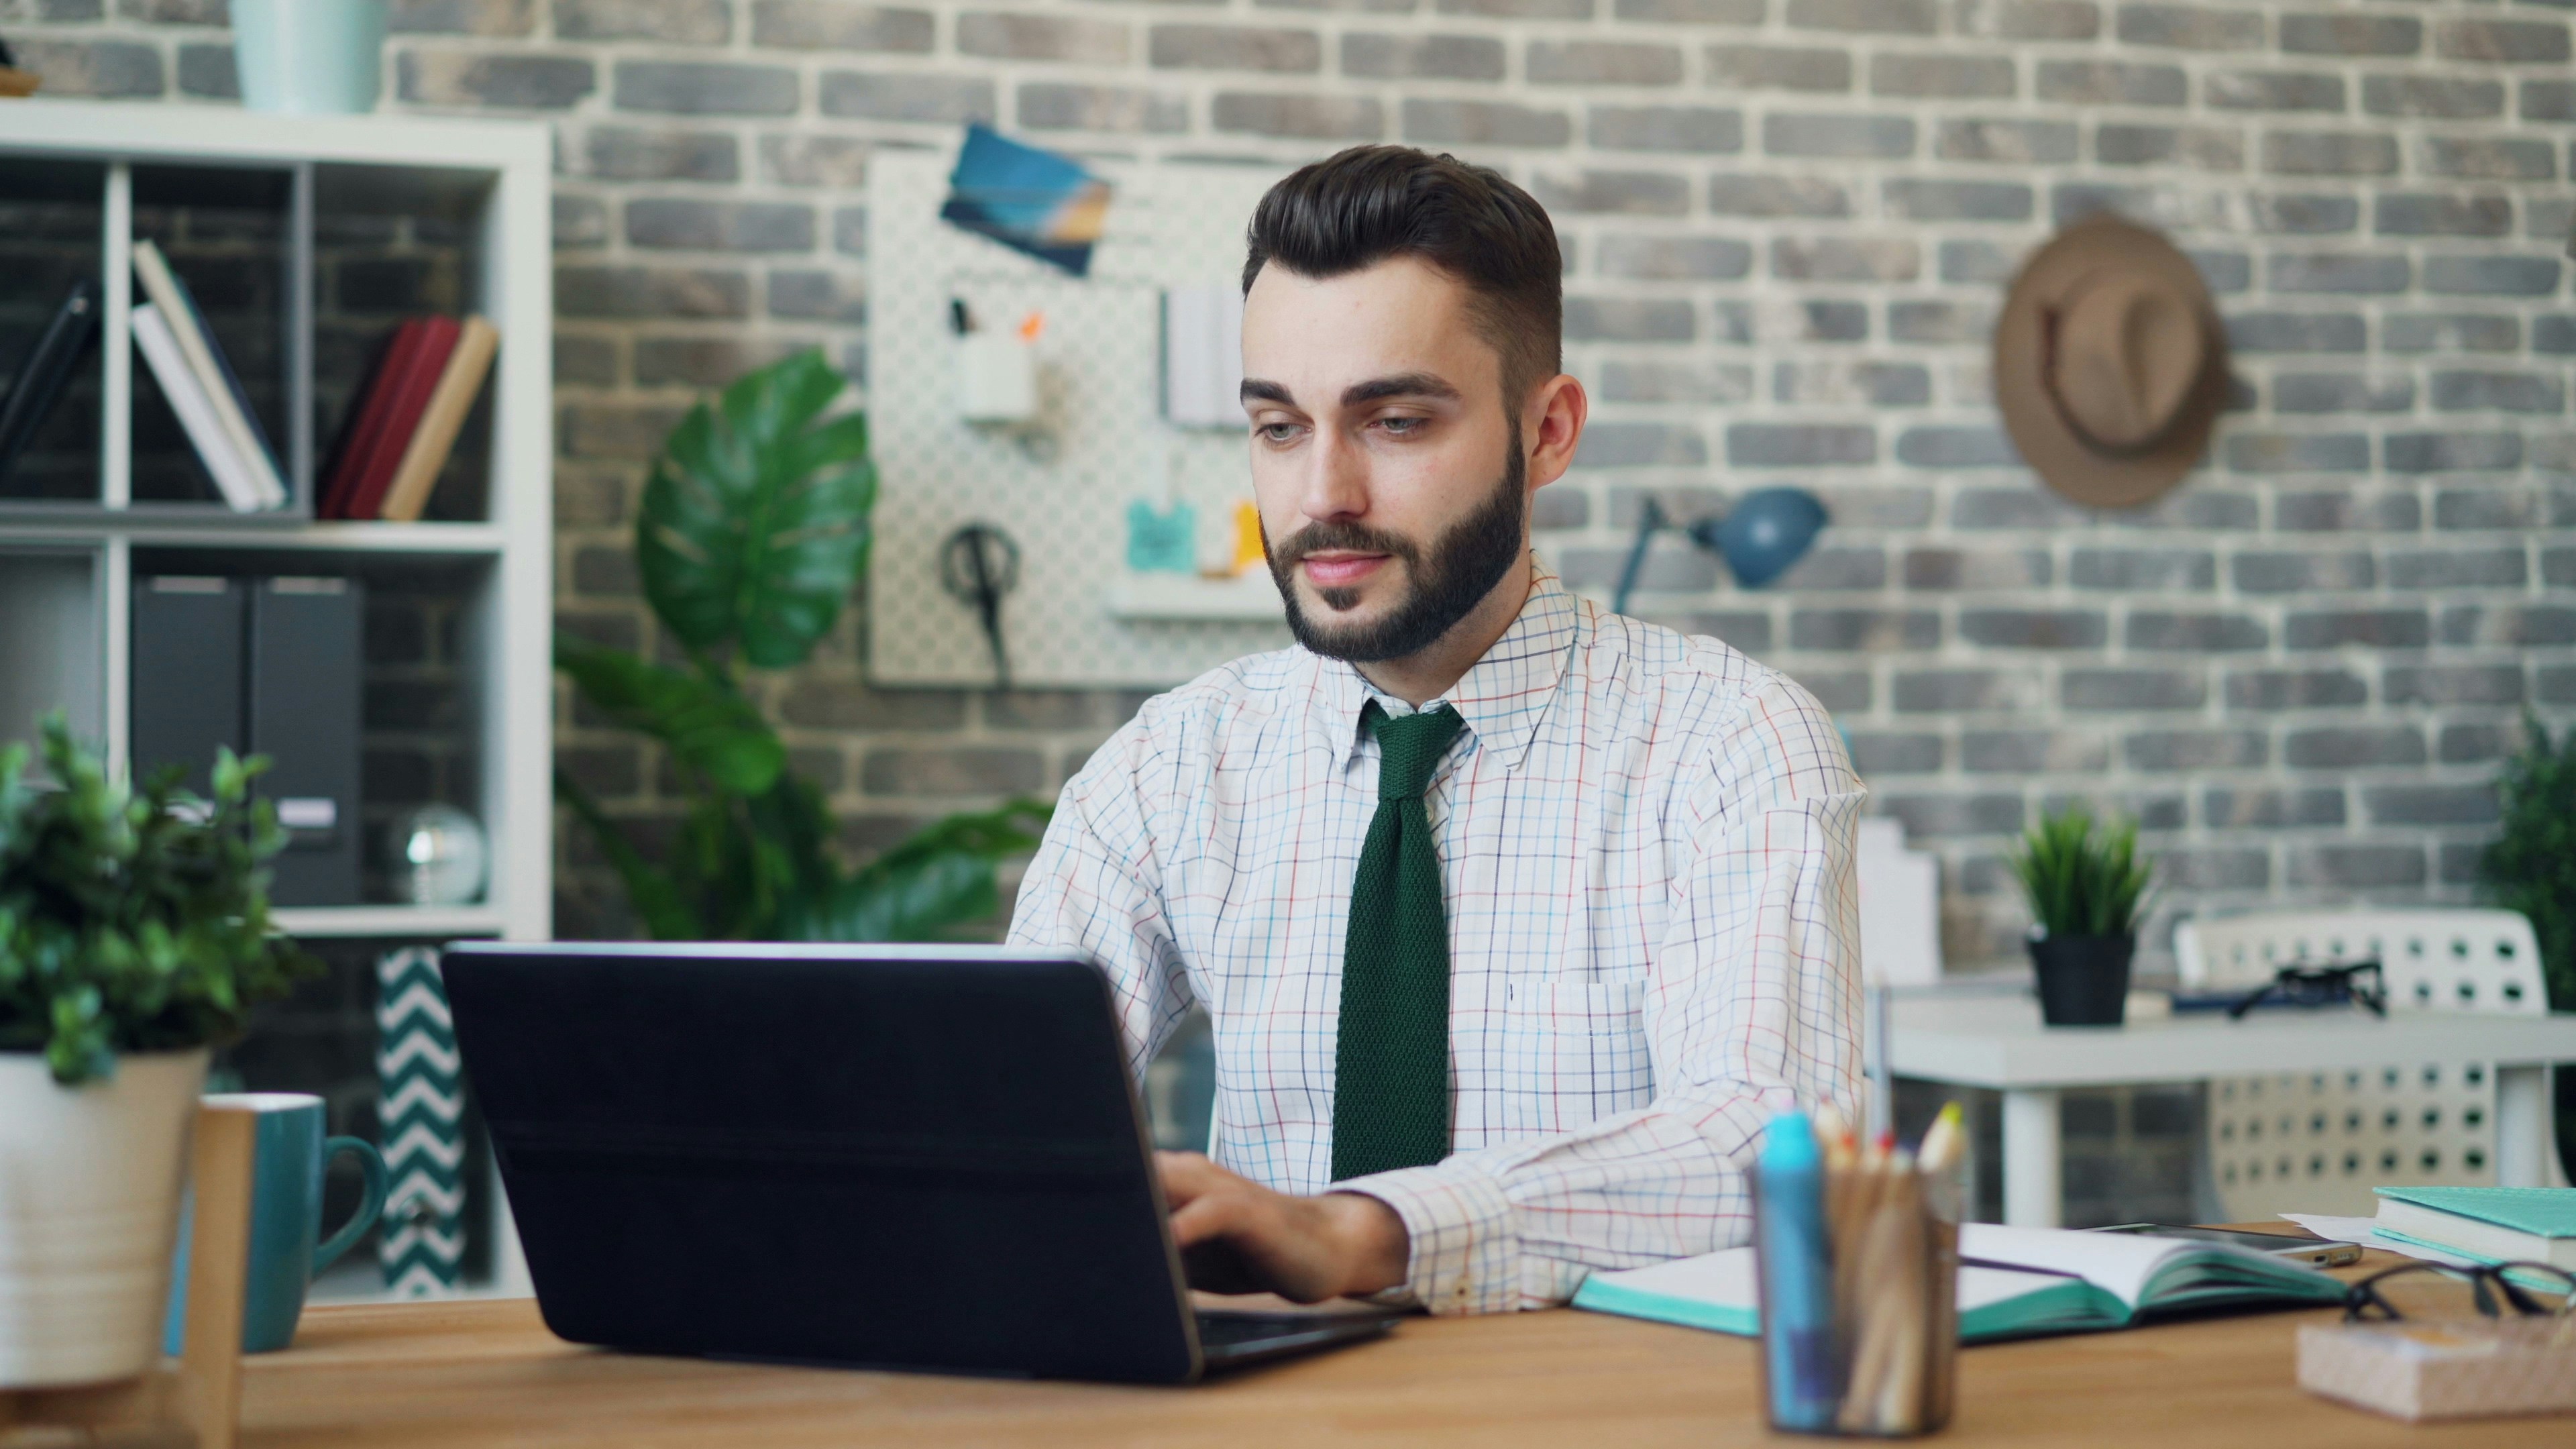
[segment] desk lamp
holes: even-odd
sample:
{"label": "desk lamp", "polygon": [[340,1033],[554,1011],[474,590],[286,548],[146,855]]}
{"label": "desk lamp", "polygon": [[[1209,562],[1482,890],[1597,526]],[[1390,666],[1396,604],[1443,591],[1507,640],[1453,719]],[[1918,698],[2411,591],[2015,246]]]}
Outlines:
{"label": "desk lamp", "polygon": [[[1806,553],[1829,518],[1822,502],[1805,489],[1783,486],[1755,490],[1743,496],[1726,515],[1699,520],[1681,530],[1696,544],[1722,557],[1742,587],[1761,588],[1777,578]],[[1614,591],[1613,612],[1625,614],[1653,534],[1670,523],[1657,501],[1650,497],[1643,502],[1638,530]]]}

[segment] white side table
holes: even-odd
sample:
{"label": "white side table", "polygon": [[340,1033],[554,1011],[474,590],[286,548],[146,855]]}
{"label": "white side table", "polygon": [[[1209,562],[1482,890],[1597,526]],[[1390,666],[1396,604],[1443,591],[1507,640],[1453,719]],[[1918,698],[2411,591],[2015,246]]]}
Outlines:
{"label": "white side table", "polygon": [[2554,1062],[2576,1062],[2576,1013],[2519,1015],[2390,1009],[2389,1016],[2258,1011],[2235,1023],[2216,1013],[2191,1013],[2114,1028],[2048,1028],[2041,1024],[2037,1002],[2026,996],[1944,991],[1897,995],[1893,1001],[1889,1060],[1894,1075],[2001,1091],[2005,1221],[2014,1226],[2058,1226],[2061,1217],[2060,1094],[2066,1088],[2200,1080],[2249,1072],[2339,1070],[2422,1060],[2491,1060],[2497,1067],[2496,1180],[2506,1186],[2544,1186],[2553,1145],[2546,1068]]}

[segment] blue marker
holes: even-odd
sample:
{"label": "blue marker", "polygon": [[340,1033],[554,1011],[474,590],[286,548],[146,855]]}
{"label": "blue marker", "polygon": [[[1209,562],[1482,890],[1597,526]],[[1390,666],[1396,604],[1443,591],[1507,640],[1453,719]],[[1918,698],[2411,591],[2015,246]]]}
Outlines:
{"label": "blue marker", "polygon": [[1758,1160],[1754,1203],[1766,1389],[1771,1424],[1789,1430],[1831,1431],[1841,1399],[1835,1372],[1832,1262],[1824,1202],[1824,1167],[1820,1145],[1808,1117],[1793,1111],[1771,1119]]}

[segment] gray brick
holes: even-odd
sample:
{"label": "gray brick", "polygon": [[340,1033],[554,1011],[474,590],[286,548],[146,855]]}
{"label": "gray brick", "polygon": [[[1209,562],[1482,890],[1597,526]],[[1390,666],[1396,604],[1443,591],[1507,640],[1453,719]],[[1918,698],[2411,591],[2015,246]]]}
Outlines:
{"label": "gray brick", "polygon": [[2420,886],[2426,882],[2426,854],[2420,845],[2338,845],[2320,844],[2294,847],[2289,854],[2288,880],[2292,886],[2360,889]]}
{"label": "gray brick", "polygon": [[614,100],[619,109],[685,114],[791,115],[799,106],[799,81],[795,72],[785,67],[731,63],[624,60],[615,65]]}
{"label": "gray brick", "polygon": [[[1676,542],[1663,542],[1650,549],[1639,571],[1637,587],[1650,593],[1704,593],[1718,584],[1719,570],[1715,556]],[[1561,557],[1562,577],[1572,587],[1606,589],[1613,586],[1624,570],[1629,550],[1622,548],[1570,548]]]}
{"label": "gray brick", "polygon": [[2422,504],[2411,492],[2363,493],[2347,488],[2282,493],[2276,497],[2274,525],[2283,532],[2357,531],[2414,532],[2423,526]]}
{"label": "gray brick", "polygon": [[765,282],[766,309],[772,317],[854,324],[865,321],[865,292],[856,277],[819,269],[785,269],[771,271]]}
{"label": "gray brick", "polygon": [[2519,731],[2490,723],[2470,723],[2444,726],[2439,732],[2435,756],[2444,764],[2477,763],[2501,759],[2519,744]]}
{"label": "gray brick", "polygon": [[663,318],[735,319],[749,316],[749,284],[739,271],[664,266],[569,266],[556,269],[554,293],[559,316],[632,319]]}
{"label": "gray brick", "polygon": [[2203,823],[2213,828],[2287,828],[2337,826],[2346,822],[2346,800],[2341,788],[2279,788],[2219,786],[2204,791],[2202,798]]}
{"label": "gray brick", "polygon": [[1911,238],[1824,237],[1810,238],[1775,237],[1770,248],[1771,275],[1786,280],[1850,282],[1910,281],[1921,273],[1920,249]]}
{"label": "gray brick", "polygon": [[1586,427],[1573,465],[1580,467],[1672,466],[1702,466],[1708,461],[1705,440],[1696,429],[1664,423],[1642,422],[1599,422]]}
{"label": "gray brick", "polygon": [[2243,170],[2246,162],[2245,137],[2241,131],[2226,128],[2197,126],[2126,125],[2104,122],[2096,128],[2095,157],[2108,165],[2183,165],[2206,171],[2234,172]]}
{"label": "gray brick", "polygon": [[525,36],[534,32],[537,11],[532,0],[394,0],[388,9],[387,28],[392,34],[432,33],[486,36]]}
{"label": "gray brick", "polygon": [[2105,522],[2143,529],[2252,531],[2260,525],[2260,503],[2254,494],[2205,486],[2176,492],[2138,510],[2107,515]]}
{"label": "gray brick", "polygon": [[1506,50],[1502,42],[1486,35],[1354,33],[1343,34],[1339,61],[1344,74],[1356,77],[1485,80],[1501,80],[1506,72]]}
{"label": "gray brick", "polygon": [[1149,32],[1150,62],[1158,68],[1267,71],[1277,73],[1311,73],[1321,69],[1321,44],[1318,35],[1310,30],[1189,24],[1154,25]]}
{"label": "gray brick", "polygon": [[[475,55],[448,51],[404,48],[396,57],[397,94],[407,102],[448,106],[480,106],[524,110],[558,110],[570,108],[596,89],[596,76],[591,61],[571,57],[515,54]],[[620,105],[638,109],[654,109],[626,102],[621,84]]]}
{"label": "gray brick", "polygon": [[[553,377],[558,385],[611,387],[618,381],[617,344],[613,339],[558,332],[553,339]],[[589,509],[573,517],[566,517],[567,494],[574,491],[559,477],[556,490],[557,523],[560,528],[585,523],[615,523],[623,517],[622,496],[615,508]]]}
{"label": "gray brick", "polygon": [[2563,121],[2576,120],[2576,81],[2532,79],[2520,82],[2518,114],[2524,121]]}
{"label": "gray brick", "polygon": [[2205,591],[2215,587],[2215,556],[2204,550],[2183,549],[2082,547],[2075,550],[2070,561],[2069,580],[2076,588],[2133,591]]}
{"label": "gray brick", "polygon": [[1750,400],[1755,393],[1752,368],[1740,363],[1676,362],[1612,359],[1602,365],[1600,391],[1603,400],[1617,402],[1688,402],[1706,404],[1732,404]]}
{"label": "gray brick", "polygon": [[2214,108],[2246,110],[2343,112],[2347,104],[2343,78],[2331,73],[2296,71],[2218,71],[2207,74],[2203,86],[2203,104]]}
{"label": "gray brick", "polygon": [[2368,786],[2361,794],[2372,824],[2383,825],[2481,825],[2494,823],[2498,816],[2498,800],[2493,787],[2486,785],[2444,785],[2412,784]]}
{"label": "gray brick", "polygon": [[1888,331],[1891,339],[1904,342],[1935,343],[1982,342],[1990,337],[1995,316],[1991,304],[1941,301],[1913,302],[1893,301],[1888,304]]}
{"label": "gray brick", "polygon": [[2101,736],[2085,731],[2038,729],[1964,731],[1961,740],[1962,769],[1970,774],[2066,772],[2098,773],[2109,766],[2108,744]]}
{"label": "gray brick", "polygon": [[2418,53],[2422,45],[2422,21],[2409,17],[2348,12],[2284,14],[2279,19],[2279,45],[2283,52],[2328,55],[2405,56]]}
{"label": "gray brick", "polygon": [[2343,233],[2353,231],[2358,224],[2359,204],[2352,197],[2290,194],[2263,194],[2248,198],[2255,229],[2266,233],[2300,235]]}
{"label": "gray brick", "polygon": [[2016,271],[2019,259],[2017,252],[1994,242],[1982,240],[1953,239],[1942,241],[1939,251],[1939,274],[1942,281],[1955,284],[2003,286]]}
{"label": "gray brick", "polygon": [[1587,20],[1594,16],[1594,0],[1438,0],[1437,9],[1442,14],[1460,14],[1507,18]]}
{"label": "gray brick", "polygon": [[2280,711],[2335,708],[2364,705],[2368,698],[2368,685],[2362,677],[2342,668],[2320,669],[2261,669],[2230,672],[2224,684],[2224,700],[2230,710]]}
{"label": "gray brick", "polygon": [[2003,488],[1978,488],[1961,490],[1952,502],[1951,517],[1952,527],[1962,530],[2013,529],[2053,529],[2074,526],[2082,517],[2075,508],[2057,496],[2034,486]]}
{"label": "gray brick", "polygon": [[2072,123],[1999,119],[1944,119],[1938,123],[1933,153],[1940,159],[2018,165],[2046,165],[2072,161],[2077,153],[2078,130]]}
{"label": "gray brick", "polygon": [[2373,115],[2454,119],[2480,119],[2502,115],[2505,91],[2501,81],[2402,74],[2375,74],[2364,77],[2362,96],[2363,109]]}
{"label": "gray brick", "polygon": [[1732,467],[1823,467],[1867,465],[1877,461],[1875,430],[1866,425],[1736,422],[1726,430],[1726,459]]}
{"label": "gray brick", "polygon": [[1893,178],[1883,182],[1883,199],[1889,217],[1918,221],[2026,221],[2034,214],[2032,189],[2023,183]]}
{"label": "gray brick", "polygon": [[2301,769],[2347,769],[2380,766],[2408,766],[2424,764],[2427,752],[2421,731],[2411,726],[2337,726],[2292,731],[2284,738],[2283,759],[2289,767]]}
{"label": "gray brick", "polygon": [[2552,21],[2505,21],[2478,19],[2461,19],[2442,22],[2435,28],[2435,53],[2446,59],[2508,63],[2537,63],[2564,62],[2570,59],[2569,31],[2564,23]]}
{"label": "gray brick", "polygon": [[605,245],[608,238],[607,209],[597,197],[572,195],[558,189],[551,198],[551,237],[554,248],[561,250]]}
{"label": "gray brick", "polygon": [[2519,664],[2390,666],[2383,671],[2383,697],[2389,704],[2466,705],[2505,705],[2521,703],[2525,696],[2525,679]]}
{"label": "gray brick", "polygon": [[2312,591],[2368,589],[2376,581],[2373,555],[2365,549],[2289,552],[2240,552],[2231,561],[2231,581],[2239,593],[2304,593]]}
{"label": "gray brick", "polygon": [[2265,311],[2236,314],[2225,319],[2231,350],[2248,353],[2342,353],[2363,351],[2367,341],[2364,320],[2356,314],[2277,311]]}
{"label": "gray brick", "polygon": [[2284,621],[2284,643],[2290,649],[2326,649],[2352,645],[2383,648],[2420,648],[2429,643],[2429,620],[2422,609],[2394,608],[2354,608],[2293,612]]}
{"label": "gray brick", "polygon": [[2089,649],[2101,647],[2108,638],[2107,617],[2099,610],[1974,608],[1961,610],[1957,629],[1964,640],[1987,647],[2045,649]]}
{"label": "gray brick", "polygon": [[1598,149],[1715,154],[1740,152],[1744,142],[1742,113],[1729,109],[1681,106],[1595,106],[1588,111],[1587,142]]}
{"label": "gray brick", "polygon": [[2008,57],[1935,54],[1881,54],[1872,57],[1869,73],[1870,92],[1876,96],[1936,98],[2011,97],[2018,91],[2015,63]]}
{"label": "gray brick", "polygon": [[1791,671],[1793,677],[1811,693],[1824,708],[1837,715],[1866,711],[1870,706],[1873,694],[1871,675],[1867,669],[1832,669],[1810,663],[1801,665]]}
{"label": "gray brick", "polygon": [[2510,198],[2499,194],[2383,193],[2373,199],[2373,228],[2382,235],[2424,236],[2428,235],[2504,236],[2511,231],[2512,209]]}
{"label": "gray brick", "polygon": [[1615,13],[1619,20],[1667,24],[1739,25],[1751,26],[1761,24],[1765,16],[1766,0],[1616,0]]}
{"label": "gray brick", "polygon": [[793,349],[785,343],[732,336],[705,337],[646,337],[635,340],[633,378],[640,387],[680,386],[696,389],[716,389],[759,367],[774,363]]}
{"label": "gray brick", "polygon": [[2558,373],[2460,369],[2433,372],[2430,393],[2433,406],[2440,411],[2492,410],[2525,413],[2559,413],[2565,411],[2565,389]]}
{"label": "gray brick", "polygon": [[1690,300],[1674,298],[1609,298],[1574,296],[1564,299],[1564,336],[1572,341],[1690,341],[1695,334],[1694,310]]}
{"label": "gray brick", "polygon": [[639,39],[689,45],[720,45],[730,37],[730,11],[724,0],[552,0],[553,35],[560,40],[598,40]]}
{"label": "gray brick", "polygon": [[814,244],[813,214],[807,206],[791,203],[755,202],[740,203],[668,198],[638,198],[627,202],[625,231],[628,244],[642,248],[766,252],[810,251]]}
{"label": "gray brick", "polygon": [[2265,172],[2283,175],[2392,175],[2398,170],[2399,158],[2395,138],[2380,133],[2282,132],[2267,132],[2261,142],[2261,166]]}
{"label": "gray brick", "polygon": [[2523,442],[2519,434],[2506,432],[2413,432],[2389,434],[2383,443],[2383,464],[2390,472],[2411,473],[2507,470],[2520,466]]}
{"label": "gray brick", "polygon": [[2021,462],[2008,437],[1999,428],[1983,425],[1922,425],[1908,428],[1898,436],[1895,450],[1898,461],[1912,467],[1942,469],[2017,467]]}
{"label": "gray brick", "polygon": [[177,90],[184,95],[214,99],[237,100],[240,94],[234,51],[231,45],[185,44],[178,47],[175,69]]}
{"label": "gray brick", "polygon": [[2071,60],[2041,60],[2035,74],[2035,93],[2039,100],[2084,105],[2183,106],[2186,100],[2187,86],[2184,70],[2174,65]]}
{"label": "gray brick", "polygon": [[2225,439],[2224,454],[2226,468],[2238,472],[2268,473],[2365,472],[2370,468],[2370,444],[2367,435],[2351,433],[2309,434],[2305,433],[2239,432]]}
{"label": "gray brick", "polygon": [[2041,698],[2037,676],[2023,671],[1988,668],[1939,668],[1899,672],[1894,678],[1894,708],[1900,713],[1926,713],[2025,712],[2039,706]]}
{"label": "gray brick", "polygon": [[2422,285],[2425,292],[2446,295],[2547,296],[2558,289],[2561,264],[2552,256],[2430,256],[2423,261]]}
{"label": "gray brick", "polygon": [[741,176],[737,144],[733,136],[720,132],[655,131],[615,126],[593,127],[586,139],[590,174],[616,180],[677,180],[736,181]]}
{"label": "gray brick", "polygon": [[1858,33],[1893,33],[1932,35],[1938,29],[1938,12],[1933,0],[1788,0],[1785,17],[1791,28],[1831,30]]}
{"label": "gray brick", "polygon": [[751,7],[753,43],[757,46],[799,50],[839,50],[928,54],[935,41],[934,17],[928,10],[878,7],[837,0],[755,0]]}
{"label": "gray brick", "polygon": [[1916,122],[1905,116],[1773,114],[1764,117],[1763,150],[1774,156],[1898,159],[1912,155],[1916,137]]}
{"label": "gray brick", "polygon": [[[2557,605],[2497,605],[2462,605],[2444,609],[2440,619],[2440,638],[2444,644],[2535,646],[2576,644],[2576,607]],[[2576,582],[2576,549],[2547,550],[2544,571],[2546,582],[2561,586]],[[2561,565],[2551,578],[2549,565]]]}
{"label": "gray brick", "polygon": [[1805,362],[1779,362],[1773,369],[1773,396],[1775,401],[1816,405],[1860,404],[1875,407],[1923,406],[1930,401],[1931,379],[1928,369],[1916,364],[1824,360]]}
{"label": "gray brick", "polygon": [[1782,575],[1777,585],[1782,591],[1793,593],[1826,592],[1873,592],[1885,587],[1887,575],[1885,553],[1875,547],[1829,546],[1814,549]]}
{"label": "gray brick", "polygon": [[2270,645],[2270,631],[2258,618],[2232,614],[2132,611],[2126,619],[2124,641],[2130,650],[2178,652],[2233,652],[2264,649]]}
{"label": "gray brick", "polygon": [[1590,511],[1587,495],[1568,489],[1558,488],[1541,491],[1533,498],[1530,518],[1531,526],[1538,530],[1579,530],[1589,525]]}
{"label": "gray brick", "polygon": [[1057,129],[1125,133],[1180,134],[1189,128],[1189,106],[1186,97],[1127,87],[1031,82],[1018,88],[1016,114],[1020,125],[1036,129]]}
{"label": "gray brick", "polygon": [[[1407,142],[1437,144],[1561,147],[1569,143],[1574,129],[1566,112],[1494,102],[1410,98],[1403,103],[1403,133]],[[1552,209],[1584,193],[1580,187],[1568,187],[1538,198]],[[1686,183],[1681,186],[1679,212],[1688,210]],[[1603,209],[1666,210],[1657,206],[1610,207]],[[1616,194],[1621,188],[1605,182],[1603,195]]]}
{"label": "gray brick", "polygon": [[[617,458],[640,461],[656,456],[670,432],[684,417],[684,410],[674,407],[625,403],[574,404],[563,408],[558,436],[561,453],[568,458]],[[633,556],[630,549],[609,551],[615,571],[615,586],[605,592],[633,593]]]}
{"label": "gray brick", "polygon": [[2392,353],[2460,352],[2513,352],[2521,346],[2520,319],[2507,315],[2468,313],[2387,313],[2382,320],[2381,350]]}
{"label": "gray brick", "polygon": [[1772,646],[1771,622],[1767,614],[1739,611],[1700,611],[1666,620],[1668,626],[1690,635],[1716,638],[1745,653],[1758,654],[1769,651]]}
{"label": "gray brick", "polygon": [[1954,11],[1956,31],[1963,35],[2010,40],[2045,40],[2080,41],[2096,39],[2101,29],[2100,8],[2089,0],[1960,0]]}
{"label": "gray brick", "polygon": [[2576,665],[2542,666],[2537,672],[2536,700],[2553,703],[2576,703]]}
{"label": "gray brick", "polygon": [[1855,732],[1848,737],[1853,765],[1866,778],[1895,774],[1938,773],[1943,757],[1943,741],[1939,735],[1918,733]]}
{"label": "gray brick", "polygon": [[2410,265],[2404,256],[2361,253],[2274,253],[2267,259],[2266,280],[2271,291],[2284,294],[2313,293],[2388,295],[2405,292],[2410,282]]}
{"label": "gray brick", "polygon": [[966,12],[956,18],[955,44],[961,54],[1008,59],[1055,61],[1111,66],[1127,64],[1132,54],[1132,36],[1127,26],[1077,17],[1005,12]]}
{"label": "gray brick", "polygon": [[1218,132],[1327,139],[1368,140],[1384,135],[1386,120],[1381,102],[1374,97],[1220,92],[1212,102],[1212,127]]}
{"label": "gray brick", "polygon": [[2551,142],[2530,138],[2494,137],[2435,137],[2423,138],[2419,151],[2421,169],[2433,175],[2489,180],[2518,181],[2550,180],[2558,176],[2556,149]]}
{"label": "gray brick", "polygon": [[2130,768],[2143,771],[2181,771],[2258,767],[2268,762],[2268,740],[2262,731],[2243,729],[2144,730],[2128,735],[2123,742],[2123,755]]}
{"label": "gray brick", "polygon": [[2447,531],[2480,530],[2526,530],[2543,524],[2545,512],[2540,500],[2527,493],[2488,488],[2444,489],[2435,496],[2434,527]]}
{"label": "gray brick", "polygon": [[2286,372],[2274,375],[2271,404],[2276,412],[2298,414],[2402,412],[2411,411],[2415,400],[2415,383],[2407,373],[2379,376],[2351,373]]}
{"label": "gray brick", "polygon": [[[2532,349],[2537,353],[2556,355],[2576,354],[2576,319],[2563,316],[2540,316],[2533,319]],[[2516,343],[2499,348],[2489,349],[2511,351]],[[2495,319],[2511,325],[2515,319]]]}
{"label": "gray brick", "polygon": [[2207,51],[2240,51],[2260,49],[2264,42],[2263,18],[2259,12],[2162,4],[2123,4],[2117,11],[2117,37],[2123,44]]}
{"label": "gray brick", "polygon": [[[1589,214],[1680,215],[1689,211],[1689,182],[1681,176],[1665,172],[1594,170],[1571,173],[1545,172],[1532,176],[1529,187],[1534,197],[1550,211]],[[1412,134],[1408,103],[1408,137]]]}
{"label": "gray brick", "polygon": [[[1722,237],[1613,235],[1600,238],[1595,245],[1596,268],[1602,275],[1649,280],[1723,280],[1745,277],[1751,268],[1752,248],[1743,241]],[[1688,320],[1691,306],[1686,300],[1668,299],[1650,305],[1680,307],[1683,315],[1681,336],[1691,335]],[[1568,298],[1569,331],[1574,300]]]}
{"label": "gray brick", "polygon": [[2011,834],[2022,829],[2025,817],[2022,797],[2014,792],[1959,795],[1894,795],[1883,798],[1880,812],[1904,822],[1909,839]]}
{"label": "gray brick", "polygon": [[1533,84],[1677,86],[1682,77],[1682,52],[1674,46],[1602,41],[1532,41],[1524,56],[1525,78]]}
{"label": "gray brick", "polygon": [[870,143],[854,137],[791,133],[760,138],[760,169],[765,180],[782,185],[852,189],[864,187]]}
{"label": "gray brick", "polygon": [[1836,524],[1854,529],[1919,530],[1929,527],[1934,515],[1934,492],[1930,487],[1903,485],[1856,485],[1846,483],[1830,486],[1823,495]]}
{"label": "gray brick", "polygon": [[2052,562],[2046,550],[2003,548],[1976,549],[1926,546],[1907,549],[1902,566],[1902,582],[1909,591],[1966,591],[2013,590],[2043,586],[2051,580]]}
{"label": "gray brick", "polygon": [[1711,179],[1709,198],[1713,214],[1758,217],[1842,217],[1850,215],[1850,200],[1842,185],[1820,177],[1721,174]]}
{"label": "gray brick", "polygon": [[1043,758],[1034,750],[998,747],[964,746],[931,748],[881,748],[868,751],[860,770],[862,788],[873,795],[992,796],[1038,791],[1047,781]]}
{"label": "gray brick", "polygon": [[1780,90],[1843,93],[1851,88],[1853,76],[1850,55],[1844,50],[1713,43],[1703,51],[1707,84],[1729,90]]}
{"label": "gray brick", "polygon": [[953,124],[994,120],[999,110],[995,82],[985,77],[901,72],[828,71],[820,75],[817,107],[825,116]]}

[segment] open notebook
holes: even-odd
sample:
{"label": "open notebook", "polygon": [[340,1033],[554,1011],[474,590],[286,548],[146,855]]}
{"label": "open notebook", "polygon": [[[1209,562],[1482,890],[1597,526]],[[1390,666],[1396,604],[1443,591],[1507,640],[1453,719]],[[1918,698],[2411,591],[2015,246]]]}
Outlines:
{"label": "open notebook", "polygon": [[[2304,1265],[2237,1246],[2135,1235],[1968,1224],[1961,1228],[1962,1259],[2013,1267],[1962,1265],[1958,1289],[1962,1342],[2123,1328],[2159,1313],[2234,1305],[2340,1302],[2345,1289],[2339,1281]],[[1749,1336],[1760,1332],[1754,1250],[1748,1246],[1636,1269],[1592,1274],[1572,1300],[1577,1307]]]}

